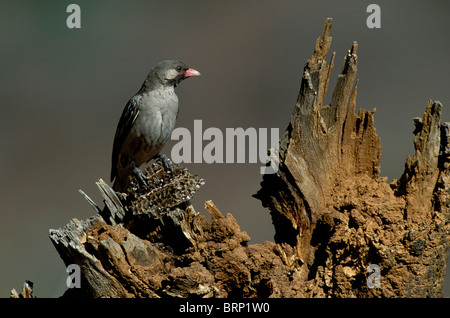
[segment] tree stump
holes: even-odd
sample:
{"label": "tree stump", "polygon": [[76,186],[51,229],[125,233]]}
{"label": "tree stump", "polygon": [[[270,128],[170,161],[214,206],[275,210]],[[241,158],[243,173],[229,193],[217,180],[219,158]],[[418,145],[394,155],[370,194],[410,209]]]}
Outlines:
{"label": "tree stump", "polygon": [[[276,243],[286,243],[295,248],[295,255],[304,264],[303,269],[314,286],[311,290],[311,296],[337,296],[430,297],[441,296],[449,244],[449,144],[448,123],[440,126],[441,103],[429,101],[422,119],[415,119],[414,144],[416,152],[412,159],[408,157],[402,177],[389,185],[386,178],[379,178],[381,145],[375,129],[373,111],[361,110],[355,115],[357,88],[356,76],[357,68],[357,42],[353,44],[346,57],[329,105],[322,105],[335,59],[333,53],[329,66],[325,61],[331,42],[331,19],[328,18],[322,35],[317,41],[313,56],[307,63],[304,70],[298,99],[288,127],[280,142],[280,169],[276,175],[265,175],[257,196],[265,206],[270,208],[276,232],[275,239]],[[366,269],[373,263],[381,270],[381,288],[368,288],[366,281]]]}
{"label": "tree stump", "polygon": [[165,172],[157,161],[145,174],[150,188],[141,190],[135,180],[127,194],[116,194],[102,179],[97,183],[106,203],[102,210],[83,193],[97,213],[85,221],[74,219],[61,229],[50,230],[50,238],[66,265],[77,264],[81,271],[81,288],[68,289],[64,296],[105,297],[441,297],[450,237],[449,186],[449,123],[440,124],[442,105],[436,101],[430,101],[422,118],[415,118],[415,154],[407,159],[402,177],[388,184],[386,178],[379,178],[381,145],[374,126],[374,111],[361,110],[355,115],[357,88],[357,42],[353,44],[346,57],[329,105],[322,105],[334,64],[334,52],[328,65],[325,60],[331,44],[331,19],[327,19],[322,35],[318,38],[313,55],[304,68],[298,99],[288,126],[280,141],[278,173],[264,175],[260,189],[255,196],[270,210],[275,230],[275,242],[248,244],[250,237],[242,231],[230,212],[224,216],[211,200],[204,206],[211,216],[210,220],[195,211],[189,200],[204,182],[178,165],[173,174]]}

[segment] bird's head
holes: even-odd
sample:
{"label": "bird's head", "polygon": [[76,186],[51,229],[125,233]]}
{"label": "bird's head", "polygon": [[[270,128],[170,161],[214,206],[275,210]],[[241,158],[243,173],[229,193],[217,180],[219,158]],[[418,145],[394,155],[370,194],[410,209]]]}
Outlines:
{"label": "bird's head", "polygon": [[152,70],[157,79],[162,85],[167,86],[176,86],[183,80],[189,77],[200,76],[200,72],[194,69],[190,68],[183,63],[179,61],[171,60],[166,60],[157,64]]}

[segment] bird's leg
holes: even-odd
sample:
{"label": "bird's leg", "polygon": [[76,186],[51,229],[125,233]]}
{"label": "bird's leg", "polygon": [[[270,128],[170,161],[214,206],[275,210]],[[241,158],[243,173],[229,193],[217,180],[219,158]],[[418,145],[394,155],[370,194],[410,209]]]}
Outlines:
{"label": "bird's leg", "polygon": [[138,183],[142,186],[146,188],[148,187],[147,183],[145,180],[145,176],[139,168],[135,165],[134,161],[132,161],[132,171],[133,173],[136,177],[138,181]]}
{"label": "bird's leg", "polygon": [[165,171],[169,173],[172,173],[174,170],[174,168],[170,159],[165,155],[161,153],[156,156],[161,160]]}

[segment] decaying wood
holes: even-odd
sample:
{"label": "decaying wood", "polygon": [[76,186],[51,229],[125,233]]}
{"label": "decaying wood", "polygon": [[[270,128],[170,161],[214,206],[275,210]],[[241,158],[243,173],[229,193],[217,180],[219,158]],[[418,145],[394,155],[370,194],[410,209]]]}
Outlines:
{"label": "decaying wood", "polygon": [[218,219],[223,218],[223,214],[220,211],[211,200],[206,202],[205,203],[205,208],[209,213],[212,217],[214,219]]}
{"label": "decaying wood", "polygon": [[[230,213],[223,214],[211,201],[206,202],[205,209],[211,216],[211,220],[195,211],[189,200],[205,181],[178,166],[173,173],[166,173],[158,161],[144,173],[149,187],[144,189],[134,180],[127,194],[117,194],[101,179],[97,184],[106,204],[102,211],[87,195],[82,194],[98,213],[85,221],[74,219],[61,229],[50,230],[50,238],[66,265],[74,263],[80,266],[82,277],[81,290],[69,289],[65,296],[108,297],[404,297],[441,297],[450,237],[449,184],[450,146],[449,123],[440,124],[442,105],[438,102],[429,101],[422,119],[415,119],[414,156],[407,158],[404,172],[401,178],[388,184],[385,178],[379,177],[381,145],[374,126],[374,111],[361,110],[355,115],[357,88],[357,42],[353,44],[346,57],[329,105],[323,105],[334,63],[335,53],[327,65],[326,59],[331,43],[331,19],[327,19],[322,35],[317,40],[313,56],[305,65],[297,102],[287,129],[280,141],[280,165],[277,173],[265,175],[256,196],[270,211],[275,228],[275,242],[248,244],[250,239]],[[367,269],[373,263],[381,269],[381,284],[379,288],[370,288]]]}
{"label": "decaying wood", "polygon": [[12,289],[10,294],[10,298],[33,298],[32,291],[33,293],[33,282],[27,280],[27,281],[24,282],[21,293],[19,293],[14,289]]}
{"label": "decaying wood", "polygon": [[[334,59],[334,54],[329,65],[324,61],[332,38],[328,36],[332,21],[328,20],[323,33],[317,42],[314,54],[305,66],[299,96],[289,126],[280,143],[280,169],[276,175],[265,175],[257,196],[265,206],[270,208],[276,232],[275,239],[277,243],[287,243],[295,248],[296,256],[305,263],[302,268],[314,285],[311,291],[310,296],[389,296],[441,296],[448,252],[449,227],[448,138],[447,124],[440,126],[441,103],[429,101],[421,121],[417,119],[414,142],[416,152],[412,159],[408,157],[403,176],[388,185],[385,178],[379,178],[381,145],[374,126],[374,111],[361,110],[355,115],[357,87],[355,83],[357,67],[356,42],[347,54],[329,105],[322,105]],[[371,264],[377,264],[381,269],[382,289],[369,289],[365,281],[367,267]]]}

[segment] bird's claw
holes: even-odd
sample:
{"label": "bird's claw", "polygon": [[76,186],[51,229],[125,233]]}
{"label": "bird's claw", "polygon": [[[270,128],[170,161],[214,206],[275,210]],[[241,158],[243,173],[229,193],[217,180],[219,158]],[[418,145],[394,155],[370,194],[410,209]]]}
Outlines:
{"label": "bird's claw", "polygon": [[159,154],[158,157],[162,162],[164,170],[168,173],[172,173],[174,170],[174,169],[173,165],[171,161],[167,156],[163,154]]}
{"label": "bird's claw", "polygon": [[135,176],[138,182],[141,187],[148,188],[148,185],[145,179],[147,178],[145,176],[140,169],[135,166],[133,168],[133,173]]}

